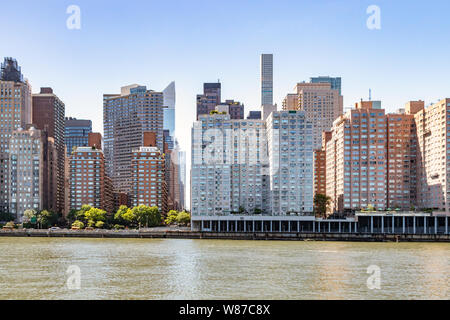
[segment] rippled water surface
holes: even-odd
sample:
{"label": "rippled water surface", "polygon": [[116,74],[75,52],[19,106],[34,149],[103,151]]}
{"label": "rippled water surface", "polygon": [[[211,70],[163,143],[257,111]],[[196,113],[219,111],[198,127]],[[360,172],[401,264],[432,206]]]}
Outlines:
{"label": "rippled water surface", "polygon": [[[242,241],[198,240],[97,239],[0,238],[0,299],[381,299],[449,299],[450,257],[450,244],[424,243],[379,243]],[[66,270],[71,266],[78,266],[81,271],[81,286],[79,290],[68,290]],[[381,289],[369,290],[367,284],[367,267],[375,265],[381,269]]]}

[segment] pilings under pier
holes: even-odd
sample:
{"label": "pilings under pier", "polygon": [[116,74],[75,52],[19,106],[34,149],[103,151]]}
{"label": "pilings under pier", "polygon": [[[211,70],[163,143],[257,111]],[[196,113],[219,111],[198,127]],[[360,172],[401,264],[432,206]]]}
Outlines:
{"label": "pilings under pier", "polygon": [[245,233],[265,232],[274,233],[336,233],[359,234],[385,234],[398,235],[411,234],[416,235],[449,234],[449,216],[432,216],[431,214],[423,213],[387,214],[379,213],[365,214],[359,214],[352,218],[340,219],[322,219],[311,216],[263,216],[259,215],[245,216],[197,216],[192,218],[192,230],[204,232]]}

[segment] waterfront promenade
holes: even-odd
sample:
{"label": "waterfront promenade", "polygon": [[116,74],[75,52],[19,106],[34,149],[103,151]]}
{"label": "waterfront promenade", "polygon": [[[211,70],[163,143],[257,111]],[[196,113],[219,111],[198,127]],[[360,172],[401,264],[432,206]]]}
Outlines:
{"label": "waterfront promenade", "polygon": [[380,233],[314,232],[227,232],[209,232],[193,231],[186,229],[160,228],[137,230],[94,230],[90,231],[82,230],[69,230],[65,229],[57,230],[36,230],[32,229],[12,230],[0,230],[0,237],[39,237],[62,238],[125,238],[160,239],[203,239],[238,240],[279,240],[302,241],[342,241],[365,242],[450,242],[450,234],[402,234]]}

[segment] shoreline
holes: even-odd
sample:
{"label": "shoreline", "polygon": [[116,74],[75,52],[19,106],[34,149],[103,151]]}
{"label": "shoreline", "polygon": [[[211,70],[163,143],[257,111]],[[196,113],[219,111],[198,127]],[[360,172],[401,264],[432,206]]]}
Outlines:
{"label": "shoreline", "polygon": [[155,230],[151,231],[133,230],[108,231],[106,230],[98,231],[58,230],[54,231],[44,230],[22,230],[6,231],[0,230],[0,237],[39,237],[62,238],[122,238],[127,239],[131,238],[154,239],[205,239],[210,240],[214,239],[219,240],[274,240],[278,241],[282,240],[289,241],[336,241],[359,242],[423,242],[450,243],[450,235],[446,234],[398,234],[378,233],[374,234],[366,233],[300,233],[258,232],[254,233],[234,232],[225,233],[223,232],[205,232],[182,230]]}

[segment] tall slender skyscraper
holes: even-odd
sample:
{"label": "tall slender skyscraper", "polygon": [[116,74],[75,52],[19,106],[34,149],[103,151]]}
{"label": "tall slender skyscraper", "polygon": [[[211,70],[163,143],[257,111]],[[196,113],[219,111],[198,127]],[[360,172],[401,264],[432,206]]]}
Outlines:
{"label": "tall slender skyscraper", "polygon": [[24,79],[19,66],[16,60],[12,58],[5,58],[4,62],[1,66],[0,73],[0,110],[1,114],[0,121],[0,210],[4,212],[9,212],[9,190],[10,186],[8,165],[9,159],[9,144],[12,133],[20,128],[25,128],[27,124],[30,124],[32,119],[32,108],[31,87],[28,82]]}
{"label": "tall slender skyscraper", "polygon": [[273,105],[273,54],[262,54],[261,57],[261,106],[268,105]]}
{"label": "tall slender skyscraper", "polygon": [[164,105],[166,107],[164,110],[164,117],[163,130],[169,130],[169,134],[171,135],[173,139],[175,138],[174,134],[175,130],[175,111],[176,99],[175,82],[171,82],[163,91]]}

